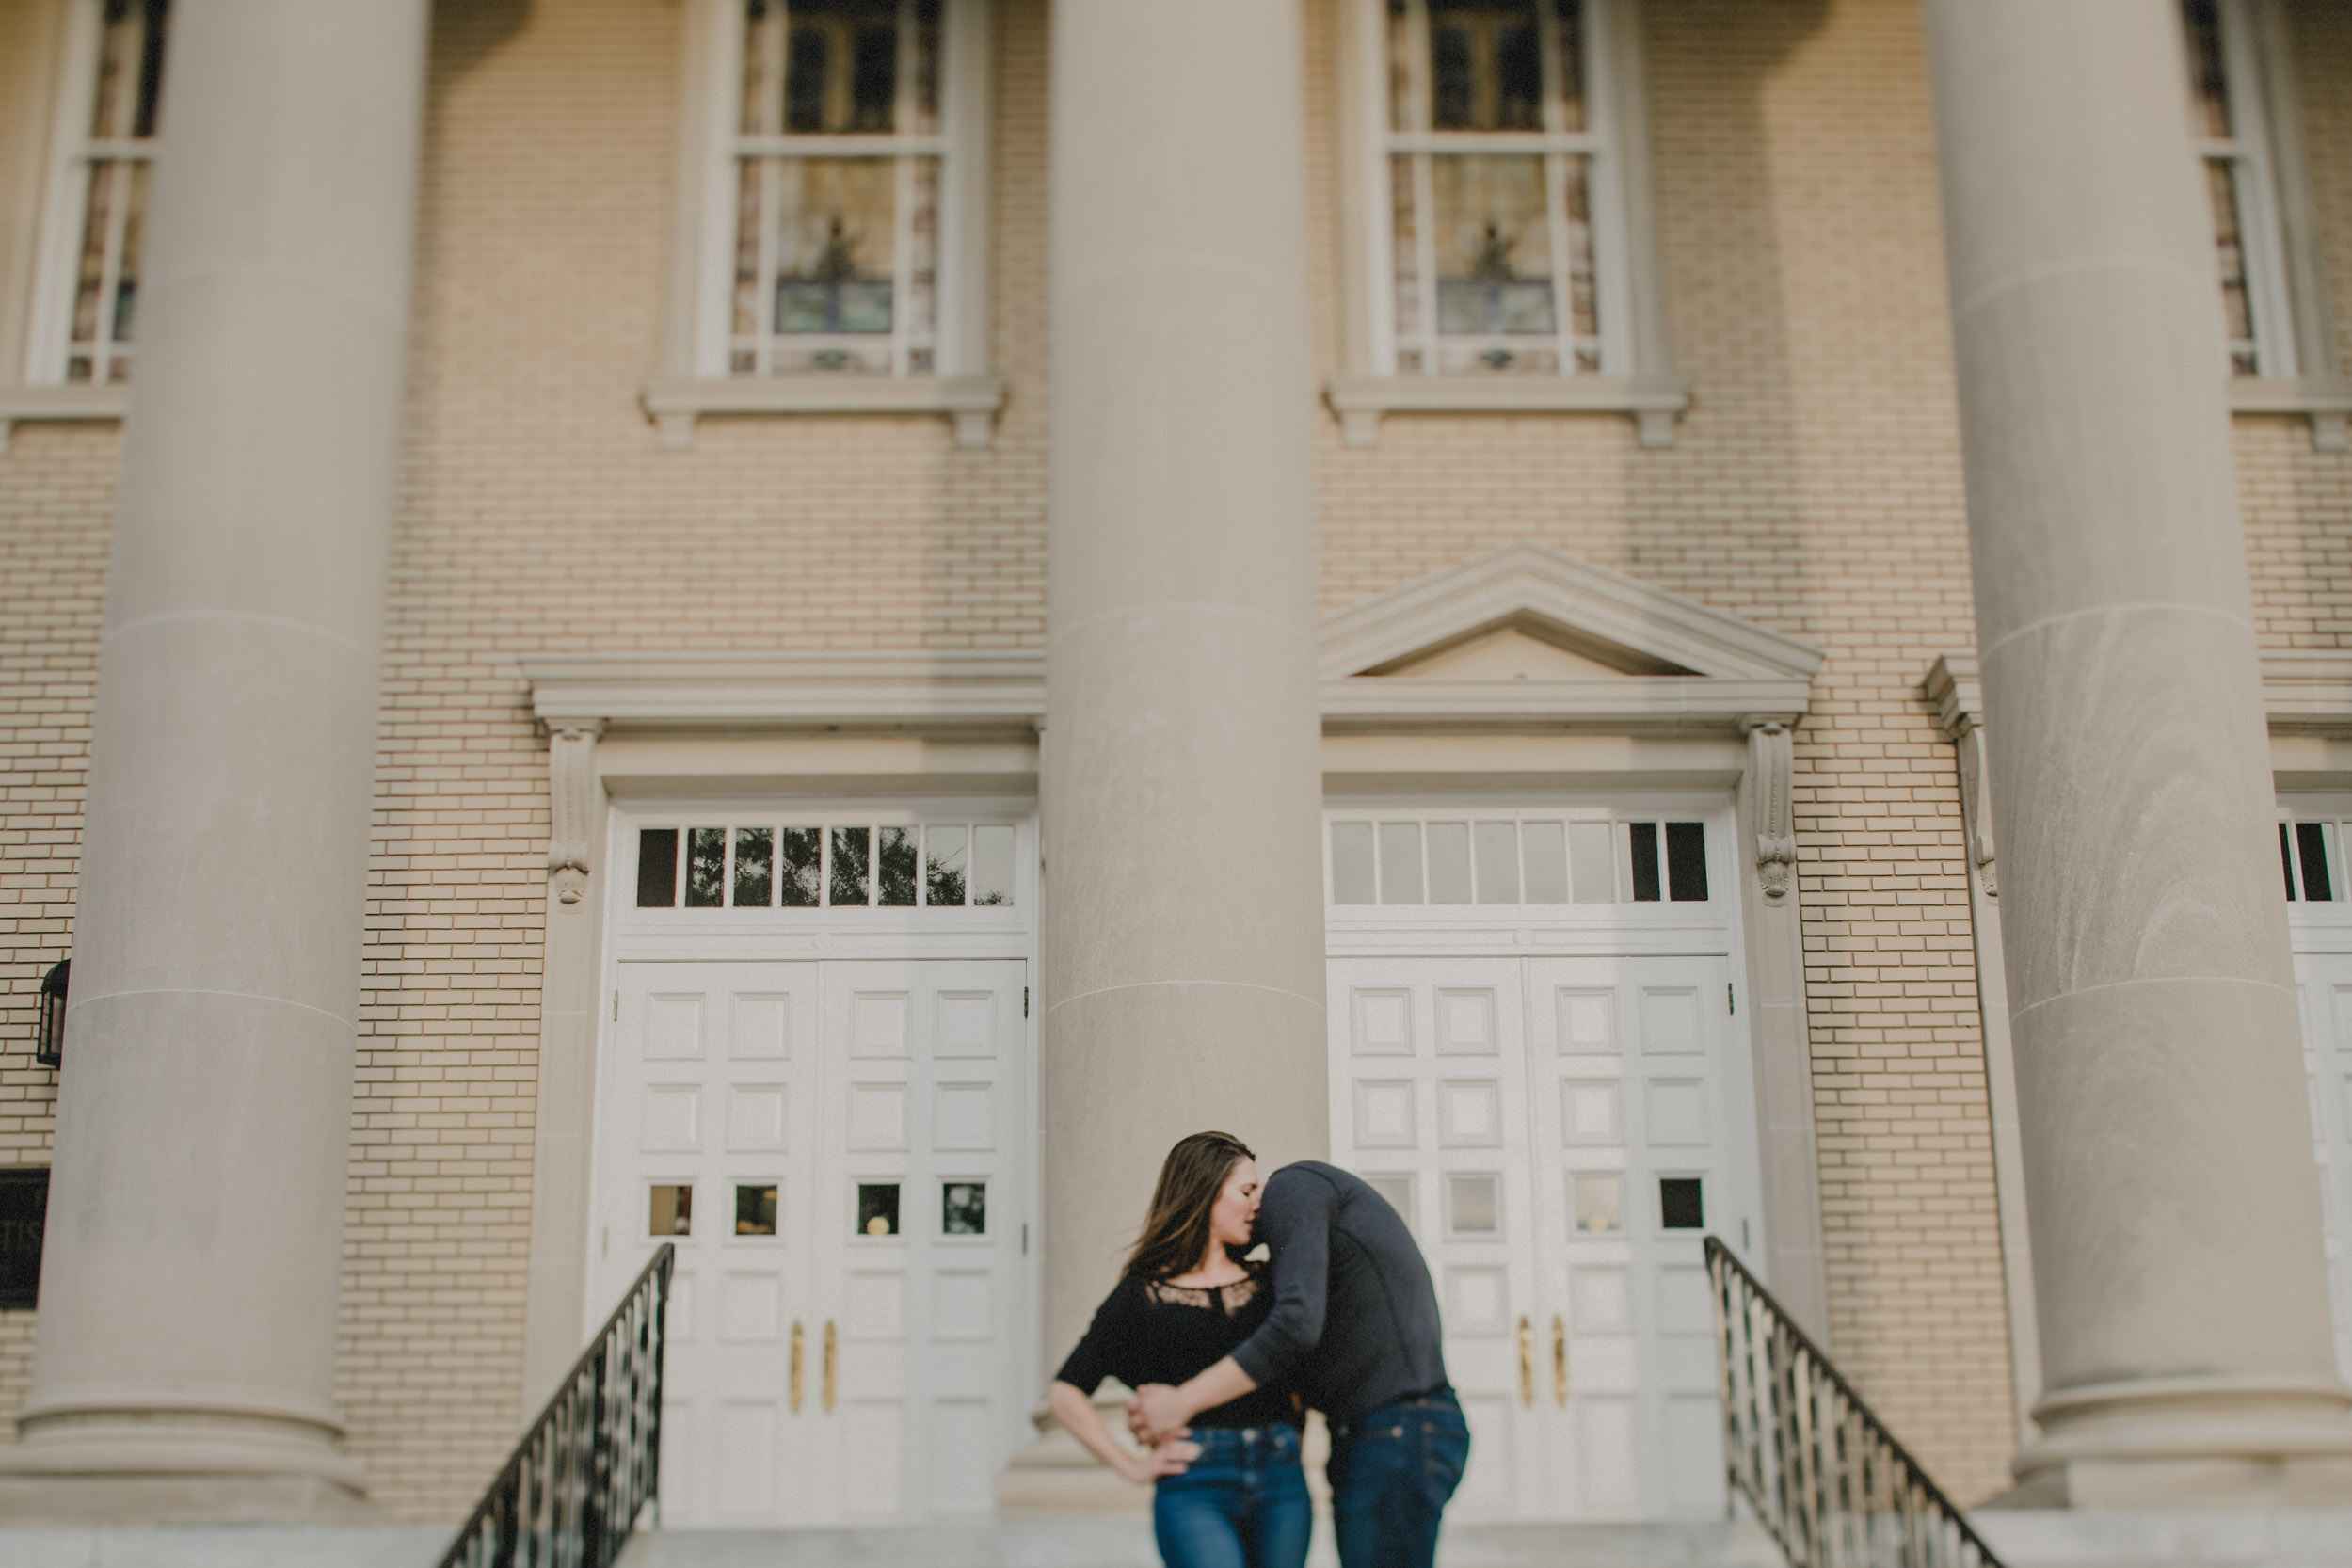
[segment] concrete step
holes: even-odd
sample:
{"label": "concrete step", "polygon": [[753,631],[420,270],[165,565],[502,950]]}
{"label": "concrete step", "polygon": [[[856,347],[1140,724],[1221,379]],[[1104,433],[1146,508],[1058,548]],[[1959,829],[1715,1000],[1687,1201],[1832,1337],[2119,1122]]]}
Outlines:
{"label": "concrete step", "polygon": [[[796,1532],[687,1530],[644,1532],[634,1539],[621,1558],[620,1568],[1158,1568],[1160,1560],[1147,1522],[1120,1519],[1007,1521],[986,1526],[892,1530],[825,1530]],[[1579,1568],[1783,1568],[1783,1560],[1760,1528],[1742,1523],[1564,1526],[1450,1524],[1440,1542],[1440,1568],[1521,1568],[1525,1565],[1575,1563]],[[1336,1568],[1327,1520],[1318,1520],[1308,1568]]]}
{"label": "concrete step", "polygon": [[[1023,1520],[958,1528],[808,1531],[641,1531],[623,1551],[621,1568],[1158,1568],[1148,1524],[1128,1519]],[[2011,1568],[2352,1568],[2352,1508],[2261,1511],[1982,1512],[1972,1522]],[[0,1568],[432,1568],[449,1542],[445,1528],[329,1526],[0,1526]],[[1752,1520],[1735,1522],[1622,1526],[1448,1525],[1438,1556],[1443,1568],[1516,1568],[1573,1564],[1576,1568],[1782,1568],[1778,1552]],[[1310,1568],[1335,1568],[1327,1523],[1320,1521]]]}

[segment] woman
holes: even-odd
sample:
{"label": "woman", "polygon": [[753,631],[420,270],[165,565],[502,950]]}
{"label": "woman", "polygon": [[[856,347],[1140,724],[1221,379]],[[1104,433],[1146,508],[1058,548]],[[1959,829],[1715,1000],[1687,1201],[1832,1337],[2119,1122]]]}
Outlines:
{"label": "woman", "polygon": [[1168,1568],[1301,1568],[1307,1551],[1312,1513],[1301,1465],[1298,1402],[1288,1390],[1268,1386],[1192,1417],[1189,1443],[1175,1439],[1140,1457],[1112,1438],[1090,1399],[1106,1376],[1128,1384],[1180,1384],[1232,1352],[1264,1321],[1273,1303],[1269,1279],[1239,1258],[1250,1245],[1260,1189],[1252,1151],[1228,1134],[1203,1131],[1177,1142],[1163,1162],[1144,1226],[1120,1282],[1099,1308],[1088,1332],[1059,1371],[1050,1394],[1050,1410],[1089,1449],[1132,1482],[1155,1481],[1154,1522],[1159,1549]]}

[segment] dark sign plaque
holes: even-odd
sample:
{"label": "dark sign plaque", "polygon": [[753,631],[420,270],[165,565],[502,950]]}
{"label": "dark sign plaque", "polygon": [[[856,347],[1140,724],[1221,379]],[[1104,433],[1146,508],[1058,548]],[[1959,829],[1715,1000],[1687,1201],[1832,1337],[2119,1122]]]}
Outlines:
{"label": "dark sign plaque", "polygon": [[36,1306],[40,1266],[49,1172],[46,1168],[0,1170],[0,1309],[28,1309]]}

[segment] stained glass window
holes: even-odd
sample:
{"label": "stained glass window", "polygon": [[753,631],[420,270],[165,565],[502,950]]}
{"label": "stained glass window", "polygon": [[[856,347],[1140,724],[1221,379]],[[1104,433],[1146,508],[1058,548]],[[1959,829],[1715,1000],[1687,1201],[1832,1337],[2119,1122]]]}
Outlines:
{"label": "stained glass window", "polygon": [[73,231],[60,237],[51,265],[71,276],[56,307],[62,319],[62,352],[41,351],[47,364],[35,372],[76,383],[122,383],[130,378],[151,174],[164,104],[166,54],[170,10],[168,0],[104,0],[96,12],[96,35],[85,56],[88,73],[67,90],[88,94],[69,105],[75,117],[69,133],[77,138],[66,174],[72,201]]}
{"label": "stained glass window", "polygon": [[728,362],[733,375],[761,376],[812,373],[904,375],[936,369],[941,181],[948,150],[940,115],[941,0],[744,0],[732,177],[736,212]]}
{"label": "stained glass window", "polygon": [[1395,369],[1403,374],[1597,373],[1605,367],[1593,219],[1596,169],[1608,150],[1591,112],[1589,0],[1386,0],[1388,72],[1387,160],[1389,273]]}

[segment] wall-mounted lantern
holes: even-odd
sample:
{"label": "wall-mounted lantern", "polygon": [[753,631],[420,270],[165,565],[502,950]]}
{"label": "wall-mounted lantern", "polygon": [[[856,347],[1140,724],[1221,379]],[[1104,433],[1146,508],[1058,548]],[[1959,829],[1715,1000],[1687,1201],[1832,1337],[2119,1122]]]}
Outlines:
{"label": "wall-mounted lantern", "polygon": [[58,962],[49,969],[41,984],[35,1057],[37,1064],[56,1068],[61,1064],[69,981],[70,960]]}

